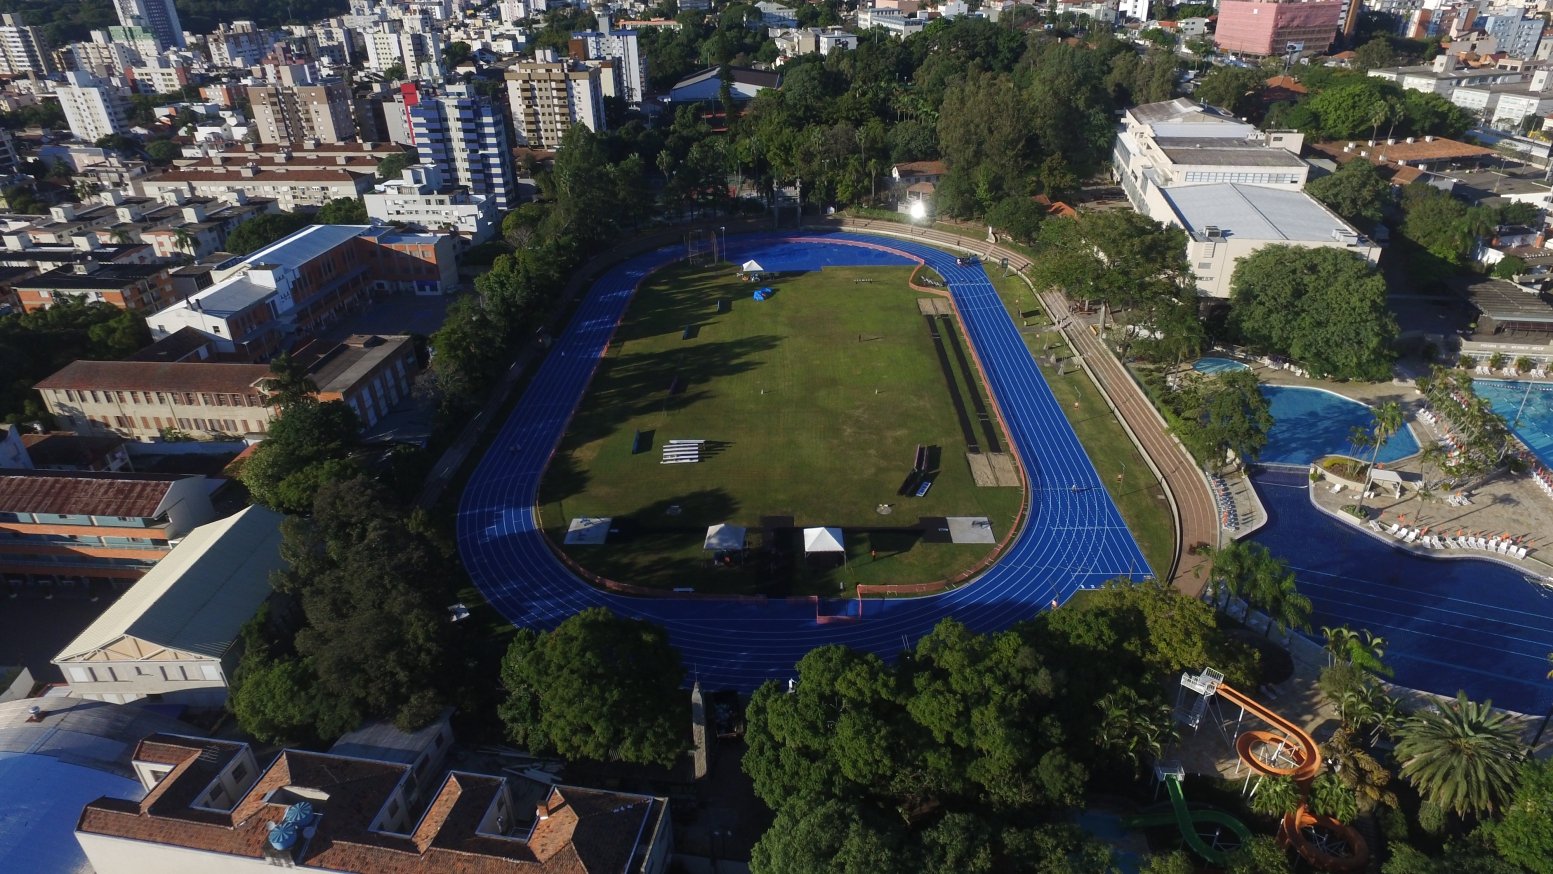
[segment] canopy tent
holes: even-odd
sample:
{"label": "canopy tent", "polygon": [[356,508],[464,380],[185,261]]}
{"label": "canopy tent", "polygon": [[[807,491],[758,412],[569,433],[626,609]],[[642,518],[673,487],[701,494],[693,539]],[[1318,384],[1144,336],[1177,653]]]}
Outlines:
{"label": "canopy tent", "polygon": [[764,268],[756,261],[752,259],[745,262],[741,265],[741,271],[748,273],[761,273],[765,272]]}
{"label": "canopy tent", "polygon": [[825,527],[805,528],[803,533],[805,554],[834,552],[839,553],[845,552],[842,543],[842,532],[841,528]]}
{"label": "canopy tent", "polygon": [[1371,472],[1372,484],[1384,487],[1391,491],[1394,496],[1400,497],[1406,481],[1396,470],[1377,468]]}
{"label": "canopy tent", "polygon": [[704,550],[715,551],[739,550],[744,548],[746,536],[746,527],[720,523],[708,527],[704,545]]}
{"label": "canopy tent", "polygon": [[564,541],[567,545],[599,545],[605,543],[611,527],[612,517],[578,517],[571,520]]}

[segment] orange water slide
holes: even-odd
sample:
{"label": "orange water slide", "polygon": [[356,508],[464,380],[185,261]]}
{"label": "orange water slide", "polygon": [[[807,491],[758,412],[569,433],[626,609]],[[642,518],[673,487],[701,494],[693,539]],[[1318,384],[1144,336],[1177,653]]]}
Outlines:
{"label": "orange water slide", "polygon": [[[1241,733],[1234,741],[1238,756],[1251,769],[1265,776],[1286,776],[1293,779],[1303,796],[1308,793],[1311,783],[1320,772],[1323,761],[1319,746],[1304,729],[1230,686],[1220,683],[1215,693],[1224,700],[1241,707],[1275,729],[1275,731],[1251,730]],[[1298,809],[1286,815],[1280,825],[1278,837],[1282,844],[1292,848],[1316,870],[1331,872],[1357,872],[1366,868],[1369,858],[1367,843],[1355,829],[1330,817],[1313,813],[1302,803]],[[1253,753],[1257,745],[1287,746],[1293,767],[1269,764]]]}

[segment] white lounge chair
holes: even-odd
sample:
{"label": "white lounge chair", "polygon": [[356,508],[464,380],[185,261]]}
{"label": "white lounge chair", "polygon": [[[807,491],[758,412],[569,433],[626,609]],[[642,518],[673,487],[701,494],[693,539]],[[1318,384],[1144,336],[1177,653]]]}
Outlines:
{"label": "white lounge chair", "polygon": [[1391,523],[1386,533],[1395,536],[1399,535],[1400,527],[1399,523]]}
{"label": "white lounge chair", "polygon": [[1458,539],[1454,537],[1449,537],[1445,539],[1445,545],[1447,549],[1457,549],[1461,547]]}
{"label": "white lounge chair", "polygon": [[1366,524],[1373,530],[1380,531],[1381,527],[1380,523],[1375,520],[1368,520]]}
{"label": "white lounge chair", "polygon": [[1510,540],[1500,540],[1496,548],[1496,552],[1500,554],[1508,555],[1513,545]]}
{"label": "white lounge chair", "polygon": [[1407,543],[1411,543],[1415,541],[1419,534],[1419,529],[1410,529],[1403,539]]}
{"label": "white lounge chair", "polygon": [[1524,559],[1528,552],[1528,548],[1523,546],[1519,546],[1515,548],[1514,556],[1518,559]]}

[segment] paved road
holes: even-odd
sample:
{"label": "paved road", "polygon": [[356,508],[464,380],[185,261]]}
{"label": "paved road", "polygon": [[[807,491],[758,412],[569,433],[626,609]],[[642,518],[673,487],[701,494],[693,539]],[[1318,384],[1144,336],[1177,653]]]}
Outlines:
{"label": "paved road", "polygon": [[622,615],[643,617],[663,626],[703,685],[749,690],[769,679],[790,678],[794,662],[819,645],[840,644],[891,658],[950,615],[977,632],[1001,629],[1069,598],[1074,592],[1119,576],[1143,577],[1150,570],[981,265],[958,266],[951,255],[919,243],[850,234],[729,235],[729,261],[754,258],[775,271],[848,263],[868,253],[867,263],[877,263],[881,249],[893,253],[897,263],[924,261],[944,276],[1029,482],[1027,520],[999,560],[972,582],[939,595],[907,599],[830,602],[802,599],[650,598],[617,595],[582,581],[558,558],[540,529],[534,504],[541,476],[635,289],[650,272],[681,257],[683,247],[670,247],[626,260],[601,277],[584,298],[571,324],[542,363],[463,493],[458,520],[458,542],[465,566],[489,603],[514,624],[546,628],[587,607],[605,606]]}
{"label": "paved road", "polygon": [[[1176,514],[1176,555],[1168,578],[1179,590],[1196,597],[1206,585],[1205,559],[1188,551],[1193,544],[1220,545],[1221,531],[1217,509],[1208,486],[1194,459],[1169,432],[1167,425],[1139,387],[1108,348],[1086,328],[1067,322],[1063,331],[1146,455],[1163,481]],[[906,235],[975,251],[992,260],[1008,257],[1011,268],[1022,271],[1031,264],[1028,259],[1016,252],[974,238],[890,223],[848,220],[845,226]],[[1067,298],[1055,291],[1039,295],[1054,322],[1064,323],[1069,312]]]}

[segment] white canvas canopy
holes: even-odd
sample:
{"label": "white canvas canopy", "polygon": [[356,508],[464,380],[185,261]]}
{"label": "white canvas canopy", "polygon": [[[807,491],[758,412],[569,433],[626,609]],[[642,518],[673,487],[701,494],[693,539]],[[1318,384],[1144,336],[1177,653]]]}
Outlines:
{"label": "white canvas canopy", "polygon": [[708,527],[704,545],[704,550],[717,551],[737,550],[745,548],[746,527],[720,523]]}
{"label": "white canvas canopy", "polygon": [[612,523],[612,517],[579,517],[571,519],[564,542],[569,545],[599,545],[605,543]]}
{"label": "white canvas canopy", "polygon": [[748,273],[761,273],[765,272],[764,268],[756,261],[752,259],[741,264],[741,271]]}
{"label": "white canvas canopy", "polygon": [[803,533],[805,554],[831,552],[845,552],[842,543],[842,532],[840,528],[823,527],[805,528]]}

